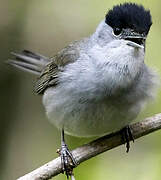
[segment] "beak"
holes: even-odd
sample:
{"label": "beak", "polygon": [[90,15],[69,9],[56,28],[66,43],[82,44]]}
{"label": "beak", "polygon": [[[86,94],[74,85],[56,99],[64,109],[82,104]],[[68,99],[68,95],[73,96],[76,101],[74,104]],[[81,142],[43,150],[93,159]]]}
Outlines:
{"label": "beak", "polygon": [[142,34],[134,31],[135,30],[129,29],[123,29],[122,34],[120,36],[121,39],[127,40],[127,45],[131,46],[135,48],[142,48],[144,49],[145,48],[145,44],[146,36],[143,32]]}

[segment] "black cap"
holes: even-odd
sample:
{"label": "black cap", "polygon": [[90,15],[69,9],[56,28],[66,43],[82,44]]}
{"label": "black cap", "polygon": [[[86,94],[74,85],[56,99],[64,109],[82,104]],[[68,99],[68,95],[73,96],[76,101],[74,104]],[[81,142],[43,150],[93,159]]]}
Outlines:
{"label": "black cap", "polygon": [[144,33],[147,35],[152,24],[152,20],[151,15],[149,10],[145,10],[145,9],[142,5],[138,5],[134,3],[125,3],[113,7],[113,9],[109,10],[106,16],[105,22],[114,29],[118,28],[119,29],[123,29],[129,28],[134,30],[139,33]]}

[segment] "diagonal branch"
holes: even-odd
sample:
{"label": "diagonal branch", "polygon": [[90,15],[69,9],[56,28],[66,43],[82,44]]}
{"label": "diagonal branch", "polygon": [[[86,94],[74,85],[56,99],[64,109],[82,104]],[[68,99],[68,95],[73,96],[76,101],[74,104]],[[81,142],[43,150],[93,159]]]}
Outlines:
{"label": "diagonal branch", "polygon": [[[123,144],[120,133],[119,132],[112,133],[103,137],[97,139],[89,143],[77,148],[72,151],[72,153],[74,157],[78,163],[79,164],[99,154],[114,148],[122,144]],[[28,174],[24,175],[24,176],[19,178],[18,180],[47,180],[61,173],[62,172],[60,156],[37,169]],[[153,116],[145,119],[144,121],[135,123],[130,126],[131,129],[133,134],[134,139],[144,136],[159,129],[161,129],[161,114],[157,114]]]}

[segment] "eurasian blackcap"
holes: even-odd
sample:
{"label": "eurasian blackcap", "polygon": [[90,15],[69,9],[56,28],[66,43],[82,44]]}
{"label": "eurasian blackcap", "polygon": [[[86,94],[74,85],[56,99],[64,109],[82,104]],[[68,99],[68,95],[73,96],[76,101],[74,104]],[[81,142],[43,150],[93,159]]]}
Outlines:
{"label": "eurasian blackcap", "polygon": [[[94,33],[90,36],[79,41],[73,42],[59,52],[53,58],[47,58],[41,55],[24,50],[21,54],[13,53],[17,60],[10,60],[9,63],[21,69],[39,75],[35,87],[35,93],[43,95],[43,103],[47,115],[51,123],[62,131],[62,146],[61,151],[63,167],[68,177],[70,174],[70,169],[68,163],[69,158],[73,160],[73,165],[77,165],[76,164],[64,141],[64,132],[70,135],[82,137],[101,136],[125,127],[126,136],[133,137],[128,126],[136,117],[145,104],[154,94],[155,84],[157,77],[154,72],[147,67],[144,62],[145,52],[145,44],[148,33],[152,24],[151,16],[149,10],[145,10],[143,6],[132,3],[125,3],[113,7],[113,9],[109,10],[105,18],[101,22]],[[127,152],[129,148],[129,143],[127,137]]]}

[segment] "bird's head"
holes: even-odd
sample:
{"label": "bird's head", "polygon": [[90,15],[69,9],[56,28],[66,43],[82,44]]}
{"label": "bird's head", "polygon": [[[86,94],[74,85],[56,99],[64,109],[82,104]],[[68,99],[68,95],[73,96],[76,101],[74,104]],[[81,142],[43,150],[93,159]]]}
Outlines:
{"label": "bird's head", "polygon": [[[125,3],[123,4],[117,5],[107,12],[105,19],[100,25],[96,31],[100,38],[101,38],[108,42],[109,40],[114,39],[122,39],[127,41],[127,45],[138,48],[144,48],[145,45],[145,41],[149,31],[152,24],[152,20],[151,16],[150,11],[145,9],[142,5],[138,5],[134,3]],[[107,35],[108,37],[105,36]]]}

